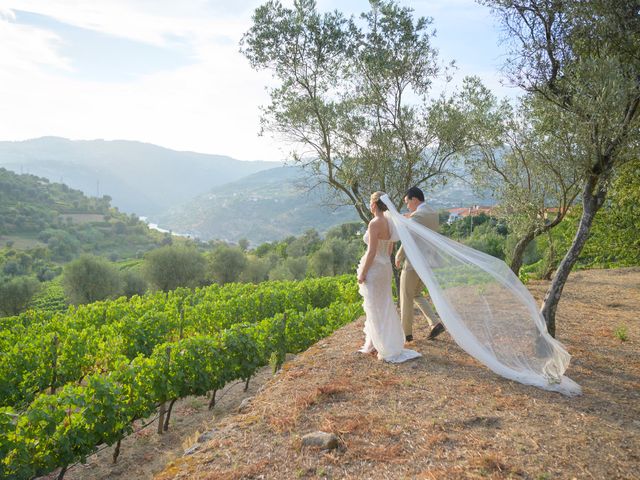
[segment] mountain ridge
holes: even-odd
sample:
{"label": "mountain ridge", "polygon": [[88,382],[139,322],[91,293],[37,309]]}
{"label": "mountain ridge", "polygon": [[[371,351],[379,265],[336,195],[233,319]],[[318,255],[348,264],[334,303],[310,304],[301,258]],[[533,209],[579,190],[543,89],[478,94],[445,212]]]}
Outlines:
{"label": "mountain ridge", "polygon": [[72,140],[52,136],[20,141],[0,141],[0,166],[18,173],[29,173],[64,183],[89,195],[95,196],[110,195],[113,205],[126,212],[147,216],[163,212],[172,206],[187,201],[196,194],[208,191],[211,187],[232,181],[257,171],[282,165],[278,162],[242,161],[226,156],[174,150],[148,143],[126,140]]}

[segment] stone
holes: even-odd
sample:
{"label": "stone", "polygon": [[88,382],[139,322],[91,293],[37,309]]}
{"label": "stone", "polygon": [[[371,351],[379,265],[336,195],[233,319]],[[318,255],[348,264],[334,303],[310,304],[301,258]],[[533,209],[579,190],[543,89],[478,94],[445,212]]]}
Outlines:
{"label": "stone", "polygon": [[237,411],[241,413],[246,411],[249,408],[252,401],[254,397],[248,397],[244,399],[243,399],[238,408],[237,407]]}
{"label": "stone", "polygon": [[319,431],[304,435],[302,438],[302,446],[308,446],[319,447],[322,449],[334,449],[338,447],[339,443],[339,438],[335,434]]}
{"label": "stone", "polygon": [[196,444],[188,448],[184,451],[184,455],[191,455],[193,454],[200,449],[200,445]]}
{"label": "stone", "polygon": [[215,434],[214,430],[203,433],[199,436],[197,440],[197,443],[204,443],[214,438]]}

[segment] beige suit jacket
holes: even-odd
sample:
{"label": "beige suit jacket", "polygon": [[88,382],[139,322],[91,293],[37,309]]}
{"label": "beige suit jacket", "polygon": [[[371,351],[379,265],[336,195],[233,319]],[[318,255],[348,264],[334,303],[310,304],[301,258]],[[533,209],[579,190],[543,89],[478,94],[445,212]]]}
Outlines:
{"label": "beige suit jacket", "polygon": [[[410,218],[416,221],[426,227],[435,231],[438,231],[439,227],[439,216],[436,210],[429,206],[423,203],[420,207],[410,215]],[[406,258],[402,245],[395,256],[400,259],[400,262],[404,262],[403,269],[412,270],[414,269]]]}

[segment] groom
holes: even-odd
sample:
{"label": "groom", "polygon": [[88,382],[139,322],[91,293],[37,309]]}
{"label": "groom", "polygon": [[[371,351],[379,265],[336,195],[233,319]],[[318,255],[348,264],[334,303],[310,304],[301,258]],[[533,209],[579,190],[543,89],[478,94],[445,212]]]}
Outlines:
{"label": "groom", "polygon": [[[412,329],[413,325],[413,306],[415,302],[426,318],[431,328],[428,339],[432,340],[444,331],[444,327],[439,320],[428,299],[423,296],[424,285],[411,265],[406,258],[402,245],[396,255],[396,266],[399,270],[404,262],[400,278],[400,303],[402,323],[406,341],[413,341]],[[411,187],[406,193],[404,201],[409,211],[408,217],[426,227],[438,231],[438,213],[424,203],[424,193],[417,187]]]}

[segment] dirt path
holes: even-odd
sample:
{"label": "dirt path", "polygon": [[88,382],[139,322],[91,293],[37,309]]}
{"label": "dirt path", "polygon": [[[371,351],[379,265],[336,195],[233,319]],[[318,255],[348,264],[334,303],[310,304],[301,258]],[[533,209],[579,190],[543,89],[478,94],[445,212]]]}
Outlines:
{"label": "dirt path", "polygon": [[[502,379],[472,359],[445,334],[430,342],[425,340],[426,326],[418,319],[414,347],[424,354],[423,358],[400,365],[391,365],[354,353],[362,340],[362,319],[347,326],[287,363],[281,374],[270,380],[255,398],[247,412],[224,416],[215,426],[215,435],[198,452],[172,462],[156,479],[285,479],[310,478],[361,479],[465,479],[469,478],[578,479],[630,479],[639,477],[640,465],[640,268],[616,270],[596,270],[573,273],[566,287],[558,312],[558,337],[574,357],[566,374],[583,386],[583,396],[571,398]],[[316,429],[338,434],[342,446],[328,453],[301,447],[301,436]],[[548,283],[538,282],[528,286],[539,301],[543,296]],[[129,471],[127,478],[139,478],[135,470]],[[623,330],[629,339],[620,341]],[[83,478],[121,478],[92,476]]]}

